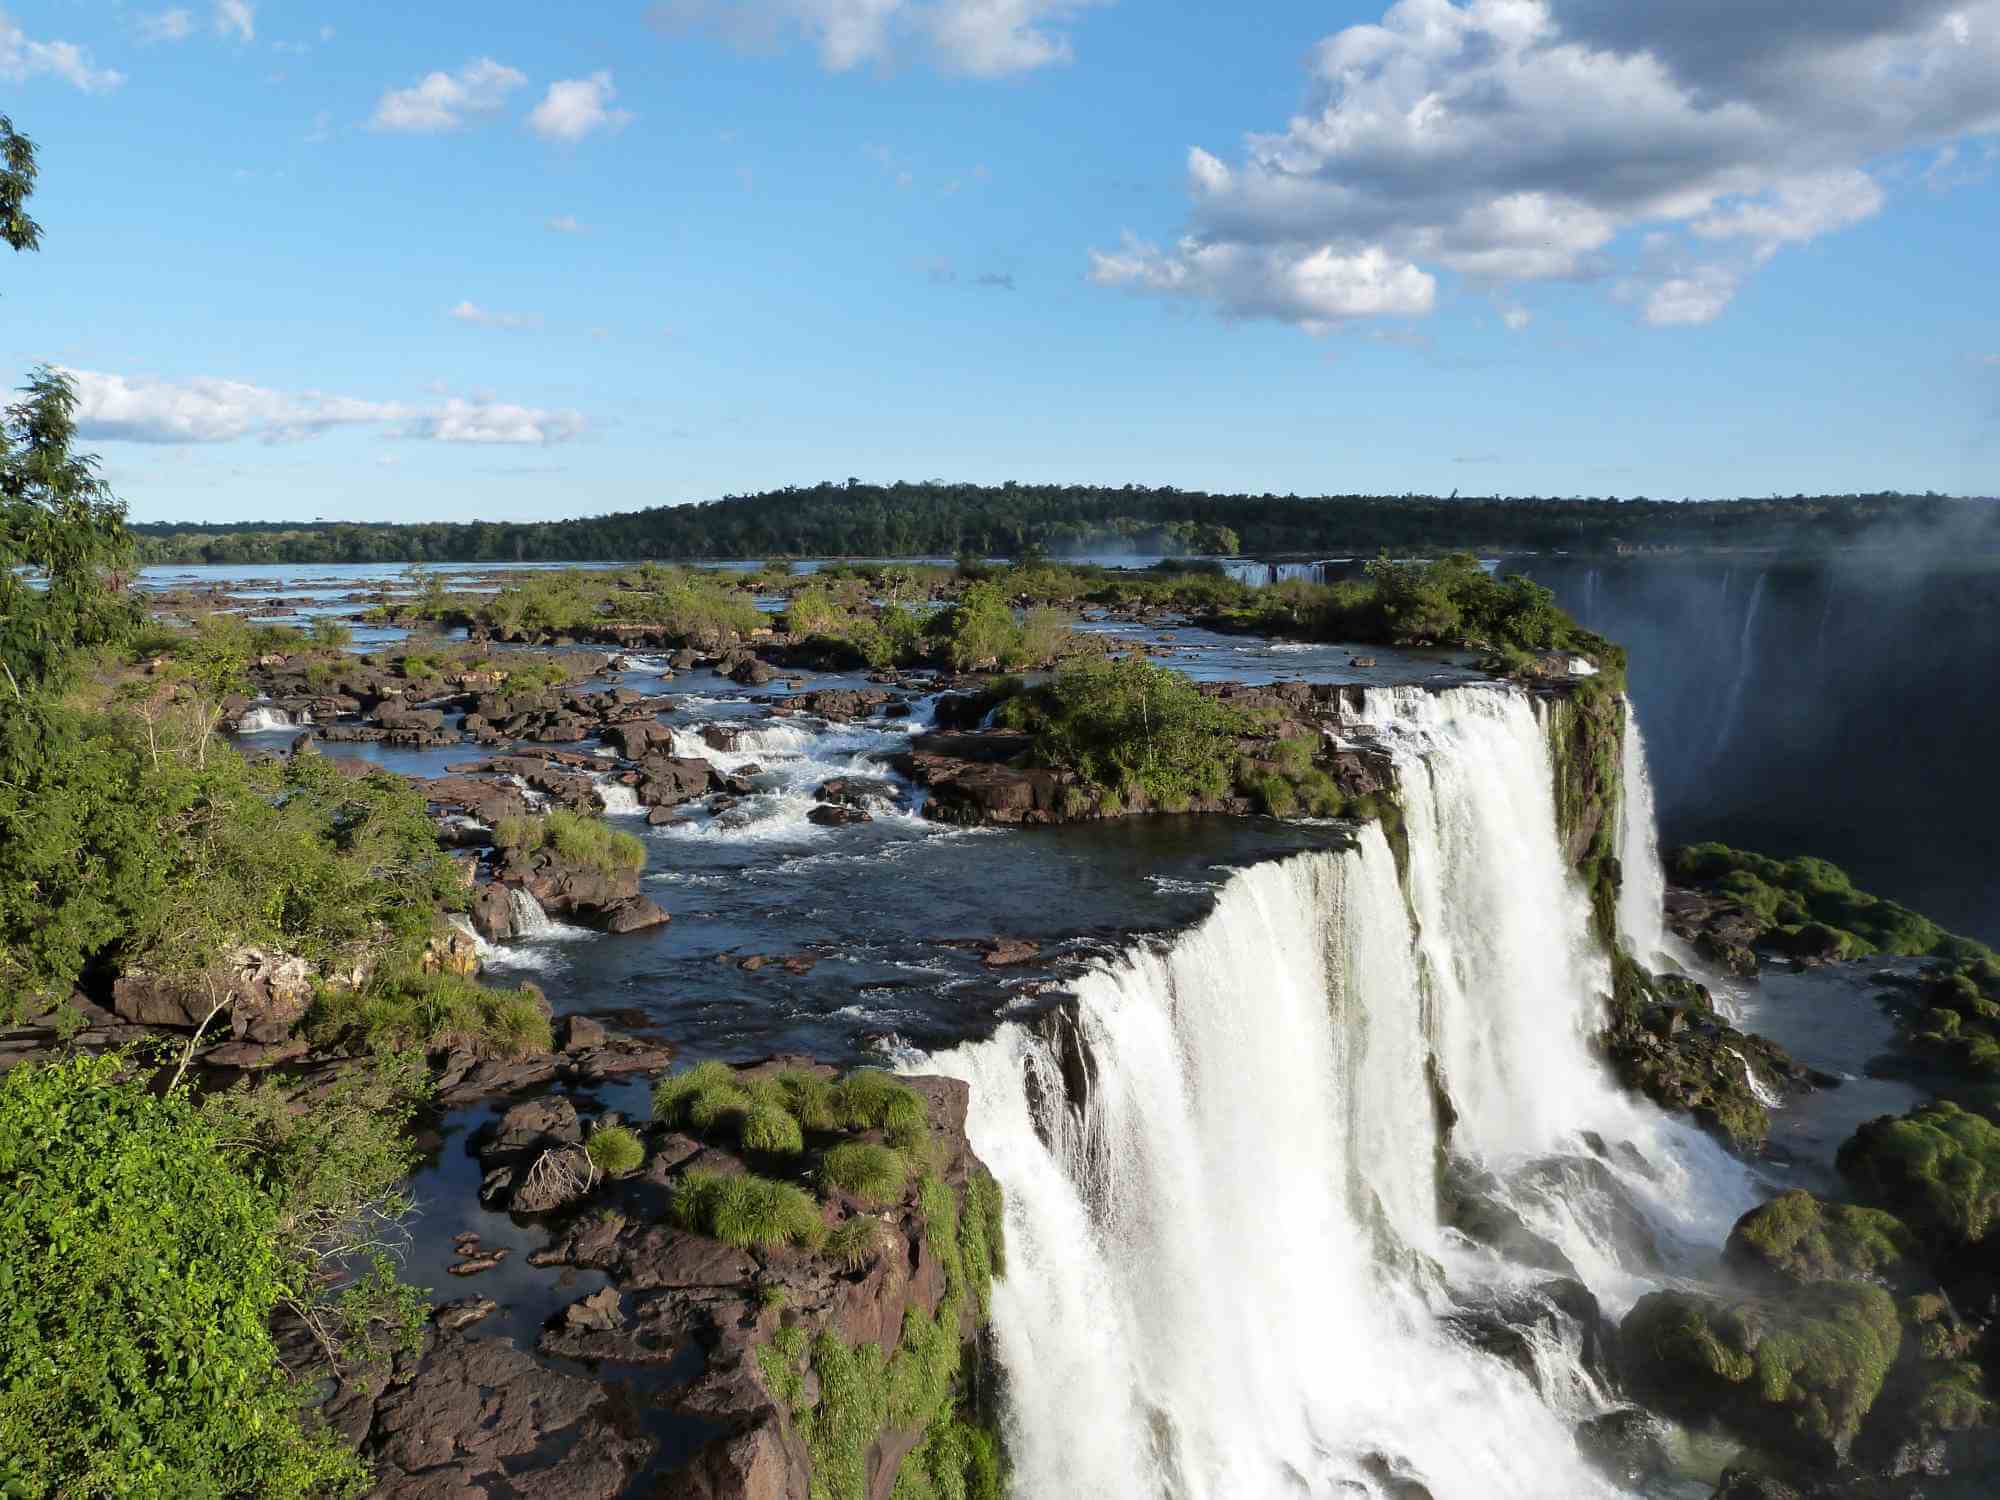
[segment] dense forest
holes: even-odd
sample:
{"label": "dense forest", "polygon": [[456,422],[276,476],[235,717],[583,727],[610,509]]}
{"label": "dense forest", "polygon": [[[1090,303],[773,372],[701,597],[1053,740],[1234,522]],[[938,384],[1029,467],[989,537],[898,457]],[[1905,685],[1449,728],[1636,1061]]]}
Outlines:
{"label": "dense forest", "polygon": [[143,561],[151,563],[260,563],[712,559],[784,556],[920,556],[1062,554],[1125,548],[1135,552],[1369,555],[1383,548],[1412,551],[1747,547],[1810,551],[1948,535],[1955,550],[2000,550],[2000,502],[1935,495],[1792,496],[1693,503],[1650,499],[1444,499],[1436,497],[1221,495],[1170,488],[903,483],[881,486],[849,481],[563,521],[389,524],[163,523],[134,526]]}

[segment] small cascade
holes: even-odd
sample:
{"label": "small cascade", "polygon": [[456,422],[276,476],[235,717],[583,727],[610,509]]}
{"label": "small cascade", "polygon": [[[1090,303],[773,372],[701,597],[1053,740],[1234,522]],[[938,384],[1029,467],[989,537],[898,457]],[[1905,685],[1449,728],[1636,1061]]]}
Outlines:
{"label": "small cascade", "polygon": [[447,917],[448,925],[471,941],[475,952],[482,962],[491,957],[496,951],[493,945],[480,934],[468,918],[460,914],[452,914]]}
{"label": "small cascade", "polygon": [[289,732],[312,725],[313,721],[309,713],[302,711],[295,716],[282,709],[267,705],[254,705],[246,710],[237,720],[236,733],[245,735],[268,733]]}
{"label": "small cascade", "polygon": [[[1508,687],[1367,690],[1347,729],[1387,750],[1396,766],[1405,858],[1369,823],[1349,847],[1297,855],[1230,876],[1207,919],[1166,946],[1144,945],[1087,973],[1058,1013],[913,1064],[969,1083],[971,1141],[1008,1190],[1009,1276],[994,1289],[994,1322],[1018,1492],[1046,1500],[1206,1500],[1395,1495],[1411,1481],[1442,1497],[1593,1497],[1620,1493],[1578,1457],[1571,1429],[1608,1403],[1541,1274],[1470,1243],[1439,1218],[1441,1162],[1562,1253],[1614,1317],[1654,1282],[1657,1262],[1688,1264],[1755,1200],[1746,1171],[1707,1139],[1618,1091],[1589,1049],[1609,971],[1557,838],[1549,744],[1530,696]],[[1523,1299],[1548,1311],[1530,1340],[1536,1379],[1480,1350],[1473,1329]]]}
{"label": "small cascade", "polygon": [[521,939],[530,940],[558,935],[564,929],[551,918],[533,894],[524,888],[516,886],[509,888],[509,902],[515,936]]}
{"label": "small cascade", "polygon": [[607,816],[635,816],[643,814],[645,810],[639,802],[634,788],[614,779],[607,778],[596,782],[596,793]]}

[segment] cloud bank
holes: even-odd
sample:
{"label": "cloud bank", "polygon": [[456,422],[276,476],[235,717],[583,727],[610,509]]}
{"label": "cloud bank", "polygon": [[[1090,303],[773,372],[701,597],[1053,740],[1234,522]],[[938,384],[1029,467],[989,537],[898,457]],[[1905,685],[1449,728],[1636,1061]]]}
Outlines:
{"label": "cloud bank", "polygon": [[1322,40],[1313,51],[1307,104],[1281,131],[1249,135],[1235,161],[1194,146],[1187,156],[1193,222],[1179,242],[1164,248],[1133,241],[1090,257],[1098,283],[1204,300],[1230,316],[1279,319],[1318,333],[1348,319],[1430,312],[1441,271],[1491,289],[1545,281],[1603,281],[1653,325],[1701,324],[1721,314],[1746,278],[1784,250],[1869,219],[1884,207],[1883,162],[2000,130],[2000,0],[1680,0],[1668,7],[1602,0],[1399,0],[1377,24],[1351,26]]}
{"label": "cloud bank", "polygon": [[377,428],[389,436],[449,443],[548,445],[578,436],[586,427],[580,412],[451,397],[429,406],[351,398],[317,391],[287,393],[241,381],[208,376],[169,381],[68,368],[77,393],[79,434],[86,439],[159,444],[210,444],[253,438],[269,444],[304,440],[343,427]]}

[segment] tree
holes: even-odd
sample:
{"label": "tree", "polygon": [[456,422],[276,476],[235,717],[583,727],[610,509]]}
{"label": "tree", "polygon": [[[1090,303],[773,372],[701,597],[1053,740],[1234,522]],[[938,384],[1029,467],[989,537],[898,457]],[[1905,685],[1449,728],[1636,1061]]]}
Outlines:
{"label": "tree", "polygon": [[67,375],[45,364],[32,373],[18,400],[0,413],[0,694],[24,705],[28,692],[59,685],[77,654],[118,640],[138,618],[122,574],[132,558],[124,508],[98,474],[96,457],[74,453],[76,393]]}
{"label": "tree", "polygon": [[0,238],[18,252],[39,248],[41,228],[25,211],[26,201],[32,194],[38,173],[35,148],[32,141],[16,132],[9,116],[0,113]]}

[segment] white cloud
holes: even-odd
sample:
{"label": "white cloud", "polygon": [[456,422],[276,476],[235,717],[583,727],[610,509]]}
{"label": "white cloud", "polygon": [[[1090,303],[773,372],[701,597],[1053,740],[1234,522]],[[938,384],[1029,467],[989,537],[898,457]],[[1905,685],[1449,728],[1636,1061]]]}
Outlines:
{"label": "white cloud", "polygon": [[633,118],[629,112],[608,107],[616,93],[610,72],[600,70],[586,79],[557,81],[550,85],[543,99],[528,116],[528,127],[544,139],[574,144],[599,129],[619,130]]}
{"label": "white cloud", "polygon": [[469,401],[456,397],[446,400],[442,406],[411,421],[405,435],[443,442],[485,444],[552,444],[580,435],[585,425],[580,414],[569,410],[552,410],[488,401]]}
{"label": "white cloud", "polygon": [[461,302],[447,310],[447,315],[457,321],[480,326],[512,330],[540,329],[543,321],[540,315],[502,311],[486,308],[467,300]]}
{"label": "white cloud", "polygon": [[1500,313],[1503,325],[1508,332],[1520,332],[1529,327],[1532,322],[1532,314],[1527,308],[1517,305],[1501,306]]}
{"label": "white cloud", "polygon": [[124,75],[113,69],[95,67],[88,49],[66,41],[36,41],[29,38],[4,12],[0,12],[0,79],[18,83],[31,77],[45,75],[58,77],[87,93],[105,92],[116,88],[125,81]]}
{"label": "white cloud", "polygon": [[1167,252],[1130,237],[1119,253],[1091,252],[1091,278],[1099,284],[1157,292],[1191,294],[1214,302],[1230,316],[1288,321],[1312,333],[1323,333],[1351,319],[1384,315],[1422,315],[1433,309],[1436,279],[1410,263],[1398,261],[1376,246],[1343,256],[1329,248],[1303,249],[1207,243],[1189,237]]}
{"label": "white cloud", "polygon": [[579,234],[585,232],[585,226],[573,215],[564,214],[550,217],[546,222],[545,226],[549,231],[564,234]]}
{"label": "white cloud", "polygon": [[215,0],[214,21],[216,32],[247,44],[255,39],[255,6],[248,0]]}
{"label": "white cloud", "polygon": [[[1312,54],[1308,103],[1281,131],[1248,135],[1234,161],[1198,147],[1187,158],[1192,220],[1181,253],[1235,250],[1233,264],[1303,263],[1320,253],[1342,262],[1376,251],[1390,263],[1454,273],[1491,288],[1532,281],[1631,281],[1630,247],[1648,232],[1665,233],[1692,256],[1670,274],[1641,270],[1644,291],[1627,298],[1655,323],[1698,323],[1716,317],[1745,278],[1781,251],[1868,219],[1884,208],[1883,160],[2000,130],[2000,0],[1825,0],[1810,8],[1779,0],[1649,6],[1609,0],[1397,0],[1376,24],[1351,26],[1323,39]],[[1210,280],[1193,276],[1164,290],[1215,296]],[[1324,321],[1302,308],[1295,322]]]}
{"label": "white cloud", "polygon": [[409,132],[437,132],[458,129],[473,115],[488,114],[501,107],[509,93],[527,83],[525,74],[485,56],[462,66],[455,74],[435,70],[409,88],[385,92],[369,123],[376,129]]}
{"label": "white cloud", "polygon": [[187,39],[193,33],[194,25],[192,14],[184,8],[172,8],[155,14],[141,15],[137,22],[138,35],[143,42],[179,42]]}
{"label": "white cloud", "polygon": [[1071,38],[1058,27],[1098,0],[663,0],[647,14],[653,24],[669,31],[707,25],[736,46],[752,50],[772,47],[794,34],[816,47],[823,67],[838,72],[869,64],[884,67],[918,56],[946,71],[981,77],[1004,76],[1073,60]]}
{"label": "white cloud", "polygon": [[575,437],[586,429],[582,415],[572,410],[530,407],[491,400],[450,397],[431,405],[357,399],[316,391],[288,393],[240,381],[207,376],[171,381],[74,369],[66,370],[77,390],[79,433],[87,439],[157,444],[212,444],[254,438],[266,443],[299,441],[342,427],[375,428],[390,436],[453,443],[549,444]]}

